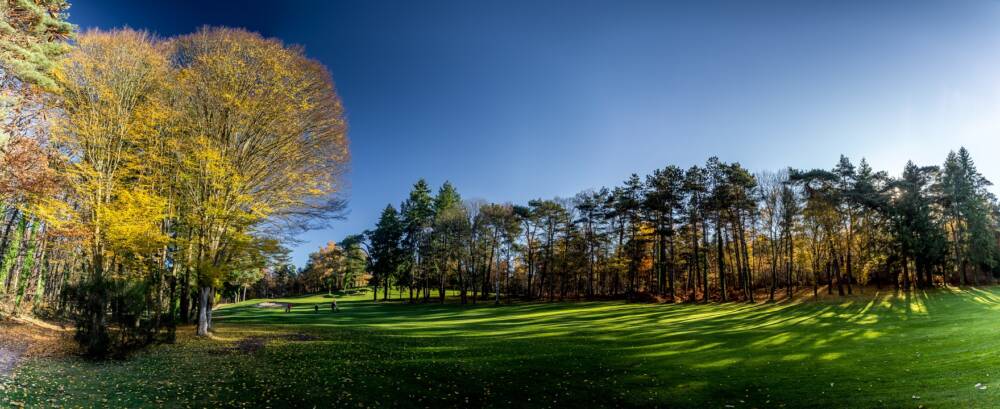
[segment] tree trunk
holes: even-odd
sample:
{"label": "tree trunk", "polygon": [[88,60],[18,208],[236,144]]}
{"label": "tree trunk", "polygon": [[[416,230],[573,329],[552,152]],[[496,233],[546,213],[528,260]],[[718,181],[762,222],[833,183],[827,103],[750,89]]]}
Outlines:
{"label": "tree trunk", "polygon": [[209,305],[210,287],[200,287],[199,292],[199,299],[197,327],[197,336],[207,336],[209,331]]}
{"label": "tree trunk", "polygon": [[14,207],[4,229],[2,242],[0,242],[0,292],[5,291],[7,276],[11,268],[10,264],[13,262],[13,258],[6,255],[15,253],[11,253],[11,247],[15,246],[11,241],[12,236],[15,236],[15,242],[19,243],[17,233],[11,231],[18,220],[19,211]]}
{"label": "tree trunk", "polygon": [[[691,230],[692,234],[693,258],[694,268],[689,269],[689,275],[693,276],[700,273],[700,256],[697,229],[697,221],[692,219],[693,224]],[[675,301],[673,289],[674,283],[674,260],[675,249],[673,239],[671,238],[670,246],[671,258],[671,273],[670,282],[671,288],[671,298]],[[691,295],[691,300],[692,302],[696,301],[696,290],[695,286],[692,286]],[[692,280],[688,280],[690,285]]]}
{"label": "tree trunk", "polygon": [[[168,331],[168,342],[173,342],[175,338],[176,318],[177,311],[175,306],[178,301],[176,297],[177,297],[176,289],[177,285],[177,278],[176,274],[171,274],[168,281],[169,287],[169,303],[167,323]],[[174,269],[175,273],[176,269]]]}
{"label": "tree trunk", "polygon": [[208,330],[213,330],[213,325],[212,321],[215,298],[216,293],[214,288],[209,290],[208,308],[206,313],[207,317],[207,324]]}
{"label": "tree trunk", "polygon": [[447,274],[447,269],[448,259],[445,262],[445,268],[440,268],[439,281],[439,303],[444,304],[446,296],[445,287],[445,281]]}
{"label": "tree trunk", "polygon": [[716,219],[716,231],[717,255],[718,273],[720,284],[720,293],[722,302],[727,302],[727,292],[725,267],[724,252],[724,237],[722,233],[721,221],[721,217]]}
{"label": "tree trunk", "polygon": [[903,287],[905,291],[909,291],[910,287],[909,270],[909,263],[908,258],[904,255],[902,259],[903,283]]}
{"label": "tree trunk", "polygon": [[786,283],[787,287],[786,291],[788,300],[791,300],[793,296],[793,291],[792,274],[794,263],[794,245],[792,235],[786,232],[787,248],[787,253],[788,257],[786,265]]}
{"label": "tree trunk", "polygon": [[769,302],[774,302],[775,298],[775,294],[777,287],[777,274],[778,248],[778,244],[772,234],[771,247],[772,256],[771,259],[771,281],[769,298]]}
{"label": "tree trunk", "polygon": [[819,266],[818,262],[814,262],[813,269],[813,282],[814,298],[818,298],[819,271]]}
{"label": "tree trunk", "polygon": [[745,233],[745,229],[741,220],[740,219],[739,228],[739,233],[742,250],[744,276],[744,280],[748,302],[754,303],[752,269],[750,262],[748,247]]}
{"label": "tree trunk", "polygon": [[[20,301],[24,289],[23,287],[22,276],[24,276],[26,259],[32,255],[34,246],[34,231],[36,225],[34,221],[27,223],[27,218],[23,218],[20,223],[30,225],[26,230],[19,225],[19,232],[24,231],[21,235],[20,244],[19,248],[15,249],[17,256],[12,266],[12,271],[8,280],[7,289],[8,293],[12,291],[15,298],[15,310]],[[23,277],[24,283],[31,277]]]}

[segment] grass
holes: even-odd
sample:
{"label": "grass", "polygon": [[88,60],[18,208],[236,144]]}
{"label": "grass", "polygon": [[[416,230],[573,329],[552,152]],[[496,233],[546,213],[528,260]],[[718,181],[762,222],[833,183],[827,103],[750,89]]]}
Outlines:
{"label": "grass", "polygon": [[[319,296],[282,300],[297,303],[293,311],[256,308],[257,299],[217,310],[215,339],[197,339],[185,334],[176,344],[156,346],[123,362],[94,363],[75,358],[40,358],[27,361],[0,390],[0,405],[91,407],[730,407],[996,407],[1000,394],[1000,288],[947,289],[910,294],[868,294],[845,299],[804,303],[698,305],[630,304],[622,302],[531,303],[500,306],[374,304],[364,295],[339,298],[340,313],[329,312],[329,299]],[[248,338],[263,349],[235,350],[234,345],[246,346]],[[320,313],[313,312],[313,303],[321,303]]]}

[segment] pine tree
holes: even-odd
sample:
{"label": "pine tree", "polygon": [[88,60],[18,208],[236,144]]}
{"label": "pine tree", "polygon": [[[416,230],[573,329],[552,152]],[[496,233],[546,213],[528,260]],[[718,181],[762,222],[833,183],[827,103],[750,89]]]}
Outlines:
{"label": "pine tree", "polygon": [[2,0],[0,6],[0,69],[7,71],[25,82],[51,89],[58,87],[52,77],[52,71],[57,59],[69,50],[69,45],[65,43],[73,34],[75,27],[66,21],[69,3],[64,0]]}
{"label": "pine tree", "polygon": [[468,221],[461,203],[461,198],[451,183],[446,181],[441,187],[433,202],[434,217],[431,241],[431,252],[432,264],[437,276],[439,292],[439,300],[442,304],[445,299],[445,287],[453,262],[457,262],[458,256],[455,251],[457,244],[465,234],[465,225]]}
{"label": "pine tree", "polygon": [[675,166],[668,166],[662,170],[658,169],[646,178],[646,187],[644,205],[653,217],[657,235],[657,261],[656,265],[658,292],[662,293],[666,283],[671,300],[676,300],[675,283],[676,267],[675,224],[676,220],[675,216],[678,211],[683,209],[682,202],[684,198],[684,171]]}
{"label": "pine tree", "polygon": [[[708,259],[707,254],[709,250],[707,243],[707,212],[712,201],[705,199],[708,192],[708,176],[706,170],[697,166],[693,166],[684,173],[682,185],[682,196],[687,198],[687,202],[682,204],[688,217],[688,224],[690,228],[691,238],[690,245],[693,251],[692,258],[695,262],[695,274],[700,269],[696,267],[701,266],[703,301],[708,303],[709,299]],[[700,248],[698,238],[698,227],[700,223],[702,235],[705,246]],[[720,275],[720,284],[725,282]],[[720,263],[720,272],[723,271]]]}
{"label": "pine tree", "polygon": [[418,285],[425,287],[426,264],[424,259],[427,255],[430,236],[434,218],[434,199],[431,195],[430,187],[424,179],[420,179],[414,185],[407,200],[401,205],[402,220],[404,227],[404,240],[407,256],[407,266],[406,275],[398,285],[409,286],[409,302],[414,302],[414,292]]}
{"label": "pine tree", "polygon": [[[855,218],[855,213],[858,203],[856,188],[856,171],[854,166],[846,156],[841,155],[838,163],[832,172],[837,178],[836,184],[838,203],[837,207],[840,214],[841,224],[843,228],[842,253],[846,255],[843,261],[847,276],[843,281],[838,275],[838,286],[842,288],[841,282],[846,281],[848,295],[852,294],[853,269],[854,261],[853,257]],[[839,265],[841,260],[834,261]],[[840,288],[841,294],[844,291]]]}
{"label": "pine tree", "polygon": [[373,301],[377,301],[379,287],[384,288],[383,299],[387,300],[389,296],[389,288],[390,282],[400,269],[400,263],[404,250],[402,244],[404,225],[393,205],[387,205],[382,212],[379,220],[374,229],[365,234],[370,242],[369,263],[372,275],[370,284],[373,288]]}

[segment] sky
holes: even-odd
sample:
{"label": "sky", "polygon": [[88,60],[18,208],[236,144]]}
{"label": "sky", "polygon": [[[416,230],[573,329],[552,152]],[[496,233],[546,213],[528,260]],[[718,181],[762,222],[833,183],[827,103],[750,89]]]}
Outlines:
{"label": "sky", "polygon": [[1000,2],[860,1],[715,2],[621,1],[437,1],[205,1],[75,0],[69,20],[83,29],[128,27],[148,30],[164,37],[191,32],[204,25],[241,27],[300,46],[330,69],[347,112],[352,158],[345,197],[349,202],[347,218],[324,229],[301,234],[292,258],[300,267],[320,245],[372,227],[386,204],[399,205],[417,179],[423,177],[436,188],[448,179],[465,199],[521,203],[533,198],[568,197],[586,189],[617,185],[633,173],[643,175],[672,163],[687,168],[712,156],[753,169],[832,168],[842,153],[856,161],[865,156],[874,168],[898,174],[909,159],[921,165],[941,164],[948,151],[967,146],[984,176],[1000,183],[1000,161],[993,160],[1000,146]]}

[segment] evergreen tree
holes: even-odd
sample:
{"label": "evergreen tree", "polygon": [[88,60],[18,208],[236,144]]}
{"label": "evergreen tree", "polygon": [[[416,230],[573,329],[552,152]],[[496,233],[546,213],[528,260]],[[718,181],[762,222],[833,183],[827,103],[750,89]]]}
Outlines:
{"label": "evergreen tree", "polygon": [[[688,223],[690,227],[692,256],[696,266],[701,265],[703,301],[707,303],[709,299],[708,268],[708,256],[707,219],[706,215],[710,201],[705,199],[708,192],[708,175],[705,169],[697,166],[693,166],[684,173],[682,184],[682,197],[687,197],[685,211],[688,217]],[[704,246],[699,246],[698,235],[698,224],[702,225],[701,230]],[[697,272],[697,266],[694,271]]]}
{"label": "evergreen tree", "polygon": [[[857,176],[855,167],[846,156],[841,155],[838,163],[832,173],[837,177],[836,184],[838,204],[837,208],[840,215],[842,229],[841,240],[837,240],[842,243],[840,253],[845,255],[843,262],[846,272],[846,277],[842,281],[838,275],[838,285],[843,281],[847,283],[847,294],[852,294],[853,269],[854,261],[853,257],[855,220],[855,212],[859,203],[856,188],[856,182]],[[842,263],[839,258],[836,263]]]}
{"label": "evergreen tree", "polygon": [[433,202],[434,219],[431,240],[431,255],[433,268],[437,275],[439,294],[439,301],[443,304],[445,297],[445,287],[450,271],[457,268],[456,264],[460,256],[456,251],[459,242],[464,236],[468,220],[461,204],[461,198],[451,183],[446,181],[441,187]]}
{"label": "evergreen tree", "polygon": [[414,302],[414,290],[419,284],[423,289],[426,285],[426,265],[424,259],[428,252],[428,246],[434,218],[433,199],[431,195],[430,188],[424,179],[420,179],[414,185],[407,200],[401,205],[402,221],[404,228],[404,242],[407,254],[406,261],[406,275],[398,285],[409,286],[409,302]]}
{"label": "evergreen tree", "polygon": [[404,249],[403,244],[404,224],[400,219],[399,214],[392,205],[387,205],[382,212],[379,220],[374,229],[366,234],[370,243],[370,267],[372,276],[370,284],[373,288],[373,301],[377,301],[378,290],[380,286],[384,289],[383,300],[388,300],[390,282],[400,270],[400,262],[403,256]]}
{"label": "evergreen tree", "polygon": [[684,189],[684,171],[673,165],[664,168],[655,170],[652,175],[647,176],[644,205],[653,216],[657,237],[657,261],[656,265],[658,292],[662,293],[666,282],[671,300],[676,300],[675,283],[676,270],[675,221],[676,212],[683,210]]}
{"label": "evergreen tree", "polygon": [[621,189],[617,190],[615,197],[617,210],[623,217],[627,224],[628,240],[626,244],[626,250],[628,262],[626,295],[631,299],[635,297],[638,287],[638,277],[644,250],[645,238],[640,234],[643,221],[642,204],[642,199],[644,195],[644,186],[637,174],[632,174],[625,182]]}
{"label": "evergreen tree", "polygon": [[73,34],[75,27],[67,22],[69,3],[64,0],[1,0],[0,5],[0,59],[0,68],[5,74],[9,73],[27,83],[53,89],[57,87],[51,75],[57,59],[69,50],[69,45],[65,43]]}

